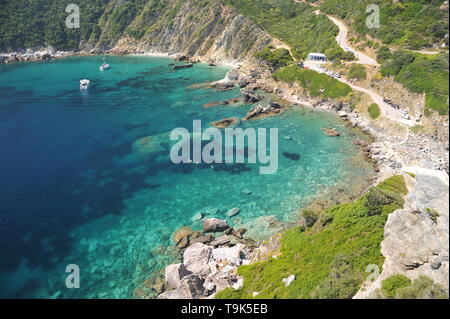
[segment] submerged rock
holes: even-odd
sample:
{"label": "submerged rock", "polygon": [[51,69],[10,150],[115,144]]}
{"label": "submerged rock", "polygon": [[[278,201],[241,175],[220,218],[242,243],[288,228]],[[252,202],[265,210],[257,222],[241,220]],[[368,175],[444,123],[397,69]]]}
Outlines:
{"label": "submerged rock", "polygon": [[238,119],[236,118],[226,118],[212,123],[210,124],[216,128],[217,128],[221,129],[236,125],[238,123]]}
{"label": "submerged rock", "polygon": [[148,136],[141,138],[134,142],[132,147],[133,153],[141,157],[152,157],[167,152],[167,151],[163,144],[170,142],[170,133],[165,133],[152,136]]}
{"label": "submerged rock", "polygon": [[282,231],[284,228],[284,224],[275,216],[271,215],[269,216],[263,216],[259,217],[252,221],[243,225],[248,231],[246,236],[252,239],[257,241],[266,239],[277,233]]}
{"label": "submerged rock", "polygon": [[230,217],[230,218],[235,216],[239,214],[240,213],[240,209],[238,208],[234,208],[230,209],[228,212],[227,211],[225,215],[228,217]]}
{"label": "submerged rock", "polygon": [[339,137],[341,134],[338,132],[337,132],[335,128],[324,128],[321,130],[323,130],[325,134],[331,137]]}
{"label": "submerged rock", "polygon": [[177,244],[183,240],[184,239],[189,237],[193,232],[193,230],[189,227],[183,226],[174,232],[172,238],[173,236],[173,241]]}
{"label": "submerged rock", "polygon": [[283,156],[294,161],[298,161],[300,159],[300,155],[295,153],[283,152]]}
{"label": "submerged rock", "polygon": [[203,219],[204,216],[202,212],[199,212],[195,214],[191,219],[193,222],[200,221],[202,219]]}

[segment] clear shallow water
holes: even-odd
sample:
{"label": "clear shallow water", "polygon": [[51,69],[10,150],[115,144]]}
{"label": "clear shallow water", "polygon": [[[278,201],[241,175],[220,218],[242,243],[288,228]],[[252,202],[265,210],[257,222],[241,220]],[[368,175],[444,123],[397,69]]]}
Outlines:
{"label": "clear shallow water", "polygon": [[[240,96],[239,90],[221,92],[205,89],[187,89],[191,84],[222,79],[228,70],[201,65],[175,72],[167,65],[173,61],[165,58],[133,57],[106,57],[113,68],[105,72],[97,71],[103,57],[83,57],[40,63],[28,63],[0,66],[0,297],[63,298],[133,298],[133,290],[154,272],[178,257],[171,245],[171,234],[182,225],[197,229],[201,225],[190,220],[198,211],[209,211],[211,217],[226,218],[225,212],[234,206],[242,209],[237,219],[228,220],[234,226],[253,227],[264,222],[260,216],[276,216],[281,222],[292,219],[296,211],[327,190],[363,183],[361,176],[372,174],[351,141],[362,138],[349,131],[341,120],[330,114],[303,109],[292,109],[280,116],[240,123],[242,127],[279,127],[279,169],[275,175],[259,175],[259,165],[186,165],[182,166],[170,164],[168,152],[155,160],[137,160],[133,155],[133,143],[143,137],[169,132],[176,127],[192,128],[192,119],[202,120],[203,125],[227,117],[243,117],[251,106],[218,106],[205,109],[203,104]],[[78,264],[81,271],[81,289],[65,289],[66,264]],[[331,138],[322,133],[322,127],[335,127],[344,134],[338,138]],[[78,87],[80,78],[90,78],[92,87],[87,94],[82,94]],[[265,238],[275,229],[254,230],[253,234]],[[300,160],[295,161],[282,156],[283,152],[300,154]]]}

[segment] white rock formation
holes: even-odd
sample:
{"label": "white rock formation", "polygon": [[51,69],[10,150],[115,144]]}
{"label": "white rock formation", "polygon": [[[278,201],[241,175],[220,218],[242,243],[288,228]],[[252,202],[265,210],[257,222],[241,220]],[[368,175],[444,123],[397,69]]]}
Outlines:
{"label": "white rock formation", "polygon": [[422,275],[426,275],[443,286],[448,290],[449,274],[449,178],[445,172],[413,167],[405,167],[404,170],[415,174],[416,176],[405,202],[404,209],[397,210],[389,216],[385,226],[385,238],[381,244],[381,252],[386,258],[380,276],[372,283],[366,283],[353,298],[375,298],[377,289],[381,287],[382,281],[394,274],[402,274],[413,280]]}

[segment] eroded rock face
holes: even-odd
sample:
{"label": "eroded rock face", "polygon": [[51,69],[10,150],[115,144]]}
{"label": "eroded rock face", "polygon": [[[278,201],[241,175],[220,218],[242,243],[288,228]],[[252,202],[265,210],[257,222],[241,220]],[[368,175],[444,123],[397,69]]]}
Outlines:
{"label": "eroded rock face", "polygon": [[180,287],[182,279],[189,274],[187,270],[184,265],[180,263],[181,264],[172,264],[166,267],[165,270],[165,281],[167,289],[176,289]]}
{"label": "eroded rock face", "polygon": [[[124,34],[117,40],[117,35],[111,34],[111,30],[103,30],[101,37],[104,43],[109,41],[108,46],[115,47],[115,51],[138,52],[166,52],[170,54],[179,53],[193,57],[202,57],[206,61],[226,60],[231,62],[249,57],[255,52],[260,50],[271,42],[270,36],[259,28],[250,20],[242,16],[235,10],[218,2],[213,2],[201,5],[195,0],[184,1],[183,5],[177,8],[178,1],[170,0],[164,10],[175,10],[176,14],[168,19],[168,15],[163,13],[157,16],[153,16],[137,21],[137,28],[152,28],[150,32],[138,40],[129,37]],[[202,29],[201,33],[195,32]]]}
{"label": "eroded rock face", "polygon": [[179,290],[184,297],[186,297],[182,299],[196,299],[200,298],[203,294],[204,290],[203,284],[203,280],[198,276],[193,274],[187,276],[182,279],[181,284]]}
{"label": "eroded rock face", "polygon": [[206,276],[210,271],[208,264],[211,258],[212,254],[212,247],[205,245],[201,243],[195,243],[188,247],[185,251],[183,255],[183,263],[188,271],[192,273],[197,275]]}
{"label": "eroded rock face", "polygon": [[[386,257],[382,272],[376,281],[370,284],[366,282],[354,298],[375,298],[376,289],[380,288],[383,280],[395,274],[402,274],[413,280],[422,275],[427,276],[448,289],[449,269],[449,205],[448,201],[449,191],[448,175],[444,172],[417,168],[415,172],[416,178],[405,201],[404,209],[397,210],[389,216],[385,226],[385,238],[381,244],[381,252]],[[406,171],[412,171],[414,168],[405,168]]]}

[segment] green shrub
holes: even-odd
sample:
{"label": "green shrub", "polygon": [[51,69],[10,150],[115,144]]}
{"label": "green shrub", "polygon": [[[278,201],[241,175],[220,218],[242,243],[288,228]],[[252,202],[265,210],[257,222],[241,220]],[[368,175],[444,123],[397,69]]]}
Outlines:
{"label": "green shrub", "polygon": [[396,299],[448,299],[448,293],[443,286],[437,284],[430,278],[426,276],[422,275],[417,279],[413,281],[411,285],[396,289]]}
{"label": "green shrub", "polygon": [[378,104],[374,103],[368,107],[368,111],[370,116],[372,119],[376,119],[380,116],[381,112],[379,107]]}
{"label": "green shrub", "polygon": [[318,219],[318,215],[314,212],[310,210],[305,210],[301,212],[301,222],[304,227],[312,227],[317,220]]}
{"label": "green shrub", "polygon": [[335,257],[331,266],[330,273],[327,278],[312,290],[310,297],[317,299],[351,299],[353,295],[355,295],[359,288],[360,283],[363,279],[362,272],[355,272],[352,265],[351,258],[345,255],[340,254]]}
{"label": "green shrub", "polygon": [[[347,298],[355,293],[360,287],[364,279],[369,274],[365,272],[367,265],[374,264],[381,268],[384,260],[380,250],[380,244],[384,237],[384,226],[388,215],[400,207],[398,200],[383,207],[381,214],[369,216],[365,203],[367,199],[367,193],[357,200],[351,203],[333,206],[323,212],[331,221],[323,227],[308,228],[303,232],[299,231],[299,227],[294,227],[283,234],[281,240],[281,253],[278,257],[244,266],[238,268],[238,274],[244,277],[244,285],[241,291],[235,292],[229,290],[222,294],[218,294],[216,298],[253,298],[253,292],[259,292],[258,298],[310,298],[314,297],[327,298],[335,297],[340,298]],[[402,176],[394,176],[375,187],[399,198],[407,191]],[[297,277],[287,288],[281,280],[292,274]]]}
{"label": "green shrub", "polygon": [[303,87],[308,90],[311,96],[321,96],[327,98],[335,98],[346,97],[353,91],[348,85],[330,77],[325,74],[321,74],[311,70],[303,69],[297,65],[290,65],[279,70],[273,75],[276,80],[280,80],[289,83],[298,82]]}
{"label": "green shrub", "polygon": [[313,12],[317,9],[305,3],[298,3],[292,0],[259,0],[256,2],[252,0],[224,0],[225,3],[234,7],[242,14],[250,19],[257,25],[266,31],[272,36],[281,40],[289,45],[292,49],[292,53],[296,59],[303,59],[311,52],[323,52],[331,59],[355,58],[351,53],[346,53],[337,43],[335,38],[339,31],[336,25],[323,15],[317,15]]}
{"label": "green shrub", "polygon": [[216,294],[215,298],[218,299],[231,299],[229,300],[236,299],[241,299],[242,295],[242,290],[237,290],[233,288],[229,287],[221,291]]}
{"label": "green shrub", "polygon": [[448,54],[440,54],[432,56],[400,50],[391,53],[382,48],[379,50],[378,55],[382,64],[381,73],[385,76],[394,76],[396,81],[400,82],[409,90],[415,93],[426,93],[425,107],[426,105],[425,114],[431,114],[431,110],[435,110],[442,115],[448,114],[449,79],[448,69],[449,71]]}
{"label": "green shrub", "polygon": [[[352,29],[361,35],[361,38],[365,39],[367,35],[380,40],[386,44],[392,44],[415,50],[441,43],[448,32],[448,10],[441,10],[442,1],[409,0],[407,1],[386,1],[360,0],[328,0],[322,2],[320,7],[322,11],[335,15],[345,20]],[[366,9],[368,5],[375,3],[380,7],[380,19],[381,23],[380,28],[367,28],[365,23],[367,16]]]}
{"label": "green shrub", "polygon": [[432,209],[428,208],[426,208],[426,212],[427,212],[431,220],[435,223],[436,223],[439,216],[440,216],[439,212],[436,211]]}
{"label": "green shrub", "polygon": [[293,58],[291,56],[289,50],[281,48],[279,49],[271,49],[267,47],[262,50],[254,54],[254,57],[260,60],[265,61],[271,65],[272,67],[277,68],[283,67],[293,62]]}
{"label": "green shrub", "polygon": [[347,77],[350,79],[361,80],[366,79],[367,75],[366,70],[364,66],[359,64],[352,64],[349,70]]}
{"label": "green shrub", "polygon": [[381,289],[386,296],[386,297],[390,299],[394,299],[396,295],[398,289],[410,286],[411,284],[411,280],[403,275],[397,274],[398,275],[393,275],[388,278],[384,280],[383,280]]}

